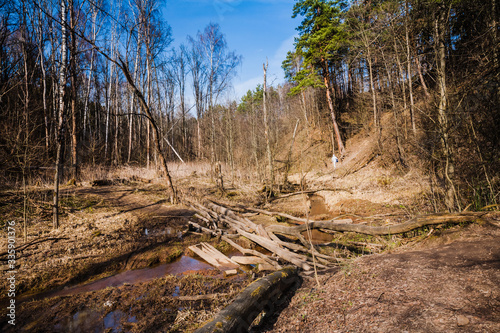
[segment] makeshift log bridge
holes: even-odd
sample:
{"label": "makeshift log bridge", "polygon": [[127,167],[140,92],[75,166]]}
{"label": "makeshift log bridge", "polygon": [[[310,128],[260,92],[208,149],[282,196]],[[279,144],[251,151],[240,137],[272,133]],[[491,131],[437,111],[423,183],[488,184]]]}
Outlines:
{"label": "makeshift log bridge", "polygon": [[[368,235],[392,235],[404,233],[428,225],[468,223],[482,219],[488,212],[469,212],[442,214],[433,214],[417,217],[400,224],[385,226],[371,226],[363,224],[355,224],[349,219],[334,219],[326,221],[317,221],[297,218],[289,215],[246,207],[240,205],[235,208],[230,208],[214,201],[206,200],[201,204],[192,200],[184,200],[196,212],[194,216],[198,221],[189,220],[190,229],[207,233],[226,241],[232,246],[246,256],[258,257],[266,268],[280,269],[283,263],[287,262],[306,271],[312,270],[314,266],[319,269],[325,269],[345,260],[320,253],[311,242],[305,239],[303,233],[308,230],[317,229],[321,231],[342,232],[353,232]],[[304,224],[293,226],[271,225],[264,227],[253,222],[247,218],[238,214],[234,210],[241,212],[256,212],[271,215],[280,215]],[[234,239],[238,235],[244,237],[272,253],[271,256],[252,249],[247,249],[236,243]],[[239,260],[243,265],[250,260],[245,258],[234,259],[235,264]]]}
{"label": "makeshift log bridge", "polygon": [[202,243],[195,245],[191,246],[188,248],[206,261],[213,266],[217,268],[223,272],[225,276],[237,274],[237,270],[239,266],[238,263],[229,258],[216,249],[208,243]]}

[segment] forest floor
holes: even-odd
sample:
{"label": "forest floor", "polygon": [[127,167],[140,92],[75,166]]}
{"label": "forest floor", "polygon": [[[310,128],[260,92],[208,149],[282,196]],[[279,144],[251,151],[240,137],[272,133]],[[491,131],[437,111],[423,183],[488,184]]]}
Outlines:
{"label": "forest floor", "polygon": [[[188,206],[168,204],[168,192],[159,179],[111,178],[94,187],[89,182],[63,186],[61,198],[62,213],[60,229],[53,230],[51,226],[50,188],[31,188],[29,194],[29,220],[26,244],[23,239],[23,190],[11,188],[0,193],[1,249],[7,249],[7,221],[16,221],[17,268],[16,277],[16,327],[7,324],[6,308],[9,300],[5,291],[0,297],[2,331],[49,332],[156,332],[177,332],[192,331],[208,320],[247,285],[264,273],[245,271],[228,278],[189,251],[188,247],[202,241],[209,242],[224,253],[235,253],[229,245],[214,238],[186,231],[187,220],[195,213]],[[319,276],[302,275],[302,284],[277,313],[266,317],[251,329],[255,332],[500,332],[500,212],[489,212],[483,223],[429,228],[407,237],[381,238],[381,249],[366,253],[353,253],[345,263]],[[291,175],[290,180],[307,188],[326,188],[312,196],[293,196],[267,202],[259,184],[249,182],[227,187],[225,195],[220,195],[205,173],[200,172],[174,178],[184,197],[211,198],[228,203],[236,203],[318,219],[325,219],[341,215],[351,217],[356,224],[359,218],[371,219],[380,225],[400,223],[420,214],[432,211],[425,179],[416,172],[400,173],[384,169],[374,161],[352,174],[327,167]],[[276,223],[276,218],[250,217],[257,223]],[[4,291],[8,289],[8,281],[3,278],[0,284]],[[333,236],[318,238],[318,242],[331,242]],[[0,259],[5,261],[7,254],[1,253]]]}

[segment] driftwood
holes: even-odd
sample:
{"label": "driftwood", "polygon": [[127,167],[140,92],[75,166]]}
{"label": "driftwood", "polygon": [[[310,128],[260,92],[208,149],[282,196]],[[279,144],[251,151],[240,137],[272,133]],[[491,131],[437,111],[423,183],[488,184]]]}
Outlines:
{"label": "driftwood", "polygon": [[300,283],[296,267],[286,267],[283,269],[273,273],[252,283],[246,288],[235,298],[233,302],[217,314],[214,319],[202,327],[196,330],[195,333],[218,332],[247,332],[250,326],[254,320],[262,311],[269,312],[276,308],[275,302],[288,290]]}
{"label": "driftwood", "polygon": [[370,226],[358,224],[345,224],[333,223],[329,221],[317,221],[313,222],[308,225],[301,225],[289,227],[278,225],[270,225],[265,229],[269,232],[293,236],[299,238],[302,232],[308,229],[324,229],[341,232],[355,232],[368,235],[380,235],[401,234],[424,226],[451,223],[455,224],[473,222],[479,219],[487,213],[482,212],[466,212],[462,213],[435,214],[417,217],[401,224],[386,226]]}

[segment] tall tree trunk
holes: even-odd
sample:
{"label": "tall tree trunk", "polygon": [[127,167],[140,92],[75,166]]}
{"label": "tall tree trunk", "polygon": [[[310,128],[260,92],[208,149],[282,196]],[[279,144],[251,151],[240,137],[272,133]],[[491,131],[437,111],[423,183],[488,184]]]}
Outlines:
{"label": "tall tree trunk", "polygon": [[345,153],[345,147],[344,147],[340,133],[336,119],[334,107],[331,95],[330,81],[328,64],[325,58],[323,61],[324,67],[323,69],[324,73],[323,77],[326,90],[326,95],[331,116],[333,124],[334,131],[336,138],[337,143],[339,152],[341,159]]}
{"label": "tall tree trunk", "polygon": [[499,68],[499,46],[500,42],[499,37],[498,20],[497,15],[497,5],[496,0],[491,0],[492,4],[492,17],[491,24],[493,31],[493,61],[494,67],[497,71]]}
{"label": "tall tree trunk", "polygon": [[[135,108],[135,94],[132,93],[130,100],[129,111],[129,129],[128,146],[127,163],[130,163],[132,150],[133,140],[133,116],[132,114]],[[139,32],[138,37],[136,52],[134,67],[134,72],[133,77],[134,83],[137,79],[139,62],[140,58],[140,52],[141,38],[142,34]]]}
{"label": "tall tree trunk", "polygon": [[410,102],[410,115],[412,130],[415,136],[416,132],[416,127],[414,111],[413,89],[412,84],[411,56],[410,47],[410,41],[408,23],[408,17],[409,13],[408,8],[408,1],[405,4],[406,15],[405,16],[405,35],[406,39],[407,61],[407,68],[408,82]]}
{"label": "tall tree trunk", "polygon": [[258,151],[258,142],[256,130],[256,118],[257,118],[254,106],[254,102],[252,99],[251,104],[251,126],[252,148],[252,154],[254,159],[256,170],[258,174],[259,178],[259,182],[261,181],[260,168],[259,164]]}
{"label": "tall tree trunk", "polygon": [[76,34],[75,30],[76,26],[75,10],[74,7],[73,0],[69,0],[70,12],[71,41],[70,52],[70,62],[71,84],[71,124],[72,128],[71,137],[71,145],[72,167],[72,178],[78,181],[79,177],[79,164],[77,150],[77,135],[78,137],[77,128],[77,112],[76,108],[77,90],[76,56],[77,56],[76,38]]}
{"label": "tall tree trunk", "polygon": [[[147,52],[146,57],[146,67],[147,94],[147,104],[150,108],[151,104],[151,56],[149,46],[149,42],[148,38],[145,39],[146,43],[146,48]],[[149,121],[146,126],[147,126],[146,137],[147,135],[146,142],[146,153],[147,167],[149,170],[150,166],[150,157],[151,153],[150,140],[151,132],[150,134],[151,128]]]}
{"label": "tall tree trunk", "polygon": [[[111,101],[113,84],[113,80],[115,68],[115,62],[111,62],[111,67],[109,71],[109,78],[108,87],[106,91],[106,108],[105,135],[105,150],[104,157],[107,164],[108,159],[109,143],[110,120],[111,114]],[[115,39],[115,27],[113,26],[112,38],[111,42],[112,54],[116,54]]]}
{"label": "tall tree trunk", "polygon": [[40,61],[40,66],[42,73],[42,93],[43,115],[44,119],[45,141],[45,145],[47,157],[49,153],[50,139],[49,126],[48,115],[49,111],[47,105],[47,75],[45,65],[44,50],[43,48],[44,38],[42,26],[43,26],[42,13],[41,9],[38,13],[38,18],[37,22],[38,26],[38,45]]}
{"label": "tall tree trunk", "polygon": [[118,166],[120,162],[119,139],[118,141],[119,134],[120,124],[119,110],[121,104],[118,103],[118,99],[120,95],[119,92],[119,79],[117,74],[115,83],[114,104],[115,115],[114,117],[115,121],[114,144],[114,155],[113,162],[115,166]]}
{"label": "tall tree trunk", "polygon": [[64,142],[64,114],[65,108],[64,103],[64,99],[66,80],[66,69],[67,47],[67,38],[66,25],[67,7],[66,0],[60,0],[61,10],[61,63],[59,75],[59,108],[57,132],[56,149],[55,174],[54,179],[53,208],[53,228],[56,229],[59,227],[59,186],[62,168],[62,146]]}
{"label": "tall tree trunk", "polygon": [[445,183],[445,204],[449,211],[454,211],[459,205],[453,180],[454,170],[454,164],[452,158],[452,151],[450,146],[448,130],[449,132],[448,107],[446,77],[446,56],[445,33],[447,26],[449,10],[443,6],[438,9],[437,16],[435,20],[434,30],[436,54],[437,81],[439,92],[438,117],[438,121],[443,153],[445,161],[444,173]]}
{"label": "tall tree trunk", "polygon": [[[396,32],[394,28],[392,31],[393,35],[393,45],[395,53],[396,60],[398,67],[399,73],[398,77],[400,78],[399,80],[401,83],[401,88],[403,95],[403,108],[404,112],[406,112],[407,106],[406,89],[405,84],[406,78],[401,61],[399,55],[397,44],[396,36]],[[405,128],[405,139],[407,136],[406,129],[406,125]],[[396,118],[396,111],[394,111],[394,114]]]}
{"label": "tall tree trunk", "polygon": [[302,104],[301,105],[303,110],[304,116],[305,121],[306,125],[309,125],[309,122],[307,114],[306,100],[305,96],[305,92],[303,89],[301,92],[301,100]]}
{"label": "tall tree trunk", "polygon": [[267,60],[265,65],[264,63],[263,66],[264,77],[263,84],[263,108],[264,124],[264,128],[266,143],[266,148],[268,160],[268,164],[270,180],[270,188],[272,189],[274,182],[274,174],[271,148],[269,134],[269,119],[267,105],[267,97],[266,99],[267,91],[267,86],[266,77],[268,65]]}
{"label": "tall tree trunk", "polygon": [[374,126],[375,128],[379,127],[379,122],[377,108],[377,102],[376,93],[374,85],[373,71],[373,67],[371,55],[370,48],[371,47],[367,46],[367,58],[369,73],[369,77],[370,89],[372,97],[372,104],[373,112]]}
{"label": "tall tree trunk", "polygon": [[[90,58],[90,67],[88,73],[88,77],[85,96],[84,99],[84,103],[83,126],[83,140],[85,141],[87,133],[86,129],[87,124],[88,110],[88,106],[90,97],[91,83],[93,75],[95,50],[96,49],[92,48]],[[97,9],[95,5],[92,5],[92,15],[91,42],[95,43],[97,32],[96,28],[97,22]]]}
{"label": "tall tree trunk", "polygon": [[[394,85],[391,78],[391,73],[388,66],[383,50],[382,51],[382,56],[384,60],[384,63],[387,75],[387,79],[389,84],[389,88],[394,119],[394,124],[396,141],[398,153],[398,157],[400,164],[404,167],[406,167],[406,163],[404,157],[404,151],[402,146],[399,132],[399,128],[396,102],[394,94]],[[396,57],[398,56],[396,52]]]}

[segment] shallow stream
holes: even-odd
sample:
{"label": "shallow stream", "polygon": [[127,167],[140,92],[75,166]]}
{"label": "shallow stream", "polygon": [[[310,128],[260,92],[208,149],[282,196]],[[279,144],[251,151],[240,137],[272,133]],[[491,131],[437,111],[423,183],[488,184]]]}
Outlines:
{"label": "shallow stream", "polygon": [[151,268],[138,269],[134,270],[129,270],[86,284],[67,287],[61,290],[50,291],[27,297],[22,301],[31,300],[37,300],[51,297],[72,295],[80,293],[100,290],[109,287],[117,287],[126,284],[134,284],[148,281],[157,278],[165,276],[168,274],[177,275],[187,272],[193,272],[203,270],[213,270],[214,268],[206,262],[184,255],[173,262],[161,265]]}

